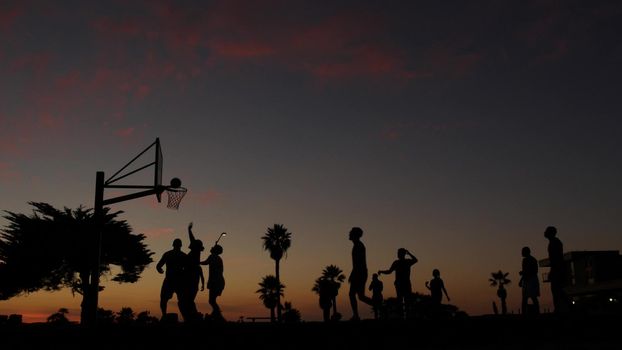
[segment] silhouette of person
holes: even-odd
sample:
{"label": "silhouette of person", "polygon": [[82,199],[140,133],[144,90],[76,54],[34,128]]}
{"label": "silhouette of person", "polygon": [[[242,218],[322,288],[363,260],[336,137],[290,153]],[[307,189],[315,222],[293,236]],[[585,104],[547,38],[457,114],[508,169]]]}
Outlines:
{"label": "silhouette of person", "polygon": [[548,277],[551,285],[551,290],[555,313],[565,312],[568,311],[570,305],[569,300],[564,290],[566,278],[566,267],[564,261],[563,245],[560,239],[556,237],[557,233],[557,229],[553,226],[550,226],[545,229],[544,236],[549,240],[548,249],[548,253],[550,264],[550,269]]}
{"label": "silhouette of person", "polygon": [[352,310],[353,313],[352,320],[356,321],[360,319],[358,309],[357,298],[363,302],[371,306],[373,304],[371,299],[365,295],[365,290],[368,273],[366,262],[366,250],[364,244],[360,241],[364,231],[358,227],[353,227],[349,233],[349,240],[353,241],[352,258],[352,271],[348,279],[350,284],[349,297]]}
{"label": "silhouette of person", "polygon": [[430,290],[433,303],[436,305],[440,305],[442,301],[442,296],[444,292],[448,302],[450,299],[448,295],[443,281],[440,277],[440,271],[437,269],[433,269],[433,280],[425,282],[425,286]]}
{"label": "silhouette of person", "polygon": [[204,290],[204,278],[203,271],[200,265],[200,254],[204,249],[202,241],[195,238],[192,232],[193,223],[191,222],[188,227],[188,232],[190,241],[189,248],[190,249],[185,264],[184,272],[183,302],[180,306],[180,310],[185,321],[197,321],[199,314],[195,303],[195,299],[199,289],[199,281],[201,285],[201,290]]}
{"label": "silhouette of person", "polygon": [[539,313],[539,303],[538,298],[540,295],[538,273],[538,262],[531,254],[530,247],[523,247],[521,253],[523,257],[522,264],[522,269],[520,272],[521,277],[519,283],[519,287],[522,287],[522,314],[528,314],[528,300],[531,299],[533,304],[534,313]]}
{"label": "silhouette of person", "polygon": [[[404,248],[399,248],[397,252],[398,259],[394,261],[388,270],[382,270],[378,271],[378,274],[389,274],[395,271],[395,281],[394,283],[396,291],[396,295],[401,309],[402,317],[404,317],[406,299],[412,294],[412,287],[410,279],[410,270],[413,265],[418,262],[417,258]],[[405,259],[407,254],[411,259]]]}
{"label": "silhouette of person", "polygon": [[372,276],[372,280],[369,286],[369,290],[372,291],[372,298],[373,305],[372,305],[374,313],[374,317],[377,321],[380,317],[380,311],[382,307],[382,304],[384,300],[382,292],[383,292],[383,282],[379,280],[379,276],[376,272]]}
{"label": "silhouette of person", "polygon": [[337,292],[337,288],[336,283],[326,278],[320,278],[318,282],[319,290],[319,305],[323,312],[323,319],[326,323],[331,320],[330,314],[331,308],[334,304],[336,298]]}
{"label": "silhouette of person", "polygon": [[212,308],[212,318],[218,320],[223,319],[220,308],[216,301],[217,297],[221,295],[225,285],[225,281],[223,273],[224,269],[222,258],[219,256],[222,254],[223,250],[222,246],[216,244],[210,249],[210,254],[207,259],[201,262],[202,265],[209,265],[209,275],[207,285],[209,292],[209,303]]}
{"label": "silhouette of person", "polygon": [[185,253],[181,251],[182,243],[181,239],[175,239],[173,242],[173,249],[165,252],[156,266],[157,271],[161,274],[165,272],[162,267],[166,266],[166,274],[161,288],[160,299],[160,306],[163,319],[167,313],[167,307],[168,301],[172,298],[173,294],[177,294],[178,303],[180,299],[180,287],[181,289],[184,271],[183,271],[187,257]]}

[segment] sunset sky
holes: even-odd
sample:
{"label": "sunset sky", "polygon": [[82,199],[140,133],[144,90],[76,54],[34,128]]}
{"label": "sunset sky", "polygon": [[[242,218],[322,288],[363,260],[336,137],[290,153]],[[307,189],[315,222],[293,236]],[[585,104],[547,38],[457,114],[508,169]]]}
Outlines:
{"label": "sunset sky", "polygon": [[[509,308],[516,312],[520,305],[518,284],[522,246],[530,246],[536,259],[546,258],[545,226],[556,225],[566,250],[622,250],[622,96],[622,4],[617,1],[285,1],[147,1],[0,1],[0,210],[29,212],[28,201],[43,201],[59,207],[93,206],[96,170],[111,175],[159,136],[164,154],[164,180],[179,176],[189,191],[178,212],[150,197],[113,205],[136,231],[147,235],[146,243],[157,261],[176,238],[182,238],[187,252],[187,224],[193,220],[195,232],[209,247],[223,230],[229,233],[223,240],[226,287],[219,302],[227,319],[269,315],[255,293],[262,276],[274,273],[274,265],[260,239],[267,227],[280,222],[292,232],[292,246],[281,266],[286,297],[307,321],[322,319],[317,296],[310,290],[325,265],[336,264],[347,273],[351,270],[349,231],[354,225],[363,228],[370,273],[390,267],[398,248],[406,247],[420,260],[412,269],[413,290],[423,293],[434,268],[440,269],[452,303],[472,315],[490,313],[497,293],[488,283],[489,274],[500,269],[510,273]],[[163,277],[156,272],[154,262],[136,284],[119,285],[104,279],[99,306],[117,311],[126,306],[159,316],[159,292]],[[0,314],[22,313],[26,322],[39,321],[65,306],[74,320],[79,317],[80,298],[67,291],[40,292],[0,302]],[[345,283],[340,290],[337,307],[347,320],[351,315]],[[386,297],[395,296],[392,276],[382,276]],[[126,180],[149,184],[153,175],[148,170]],[[211,312],[205,291],[197,297],[200,312]],[[541,306],[551,308],[549,284],[543,284]],[[372,317],[369,309],[361,305],[363,317]],[[122,193],[106,190],[106,198]]]}

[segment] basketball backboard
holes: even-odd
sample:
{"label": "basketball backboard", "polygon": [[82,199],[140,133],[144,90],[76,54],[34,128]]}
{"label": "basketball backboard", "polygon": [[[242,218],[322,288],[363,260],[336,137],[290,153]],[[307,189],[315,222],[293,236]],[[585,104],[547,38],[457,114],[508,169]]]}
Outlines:
{"label": "basketball backboard", "polygon": [[[104,186],[106,188],[129,189],[148,189],[154,191],[158,202],[161,202],[161,195],[167,186],[162,186],[163,156],[159,139],[157,137],[156,140],[131,160],[124,166],[105,181]],[[153,166],[153,185],[118,184],[116,184],[119,180],[123,179]],[[146,160],[153,160],[152,162],[141,166],[139,162]],[[149,151],[154,151],[154,156],[150,157],[143,156]]]}

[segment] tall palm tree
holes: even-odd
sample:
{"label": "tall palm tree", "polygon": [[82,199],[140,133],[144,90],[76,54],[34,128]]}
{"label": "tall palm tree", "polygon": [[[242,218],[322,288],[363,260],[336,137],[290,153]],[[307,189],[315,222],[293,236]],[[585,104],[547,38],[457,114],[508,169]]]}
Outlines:
{"label": "tall palm tree", "polygon": [[504,286],[512,281],[507,278],[510,273],[505,273],[500,270],[497,272],[492,272],[489,281],[491,286],[498,286],[497,292],[497,296],[500,298],[501,302],[502,310],[502,314],[507,314],[507,306],[506,301],[507,295],[507,291]]}
{"label": "tall palm tree", "polygon": [[322,278],[326,279],[332,283],[334,287],[333,306],[333,315],[337,315],[336,296],[338,295],[338,291],[341,285],[345,280],[346,277],[343,273],[343,269],[342,271],[338,266],[334,265],[328,265],[323,269],[322,274]]}
{"label": "tall palm tree", "polygon": [[259,284],[260,288],[255,292],[260,294],[259,298],[263,303],[266,308],[270,309],[271,322],[275,322],[276,319],[275,314],[275,309],[280,302],[280,297],[283,296],[284,285],[280,283],[274,275],[268,275],[263,277],[261,282]]}
{"label": "tall palm tree", "polygon": [[[274,224],[273,227],[268,227],[264,236],[262,237],[264,250],[269,251],[271,257],[275,262],[275,275],[276,281],[280,283],[280,261],[286,254],[291,245],[291,232],[281,224]],[[280,296],[279,294],[276,308],[277,306],[277,320],[281,322],[281,309]]]}

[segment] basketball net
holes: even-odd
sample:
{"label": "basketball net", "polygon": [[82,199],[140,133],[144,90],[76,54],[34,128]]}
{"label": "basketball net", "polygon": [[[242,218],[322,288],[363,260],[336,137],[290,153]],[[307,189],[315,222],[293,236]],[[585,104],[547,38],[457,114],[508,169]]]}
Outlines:
{"label": "basketball net", "polygon": [[167,208],[172,209],[178,210],[182,199],[183,199],[187,192],[187,189],[183,187],[178,187],[176,188],[168,188],[166,189],[168,197]]}

